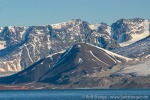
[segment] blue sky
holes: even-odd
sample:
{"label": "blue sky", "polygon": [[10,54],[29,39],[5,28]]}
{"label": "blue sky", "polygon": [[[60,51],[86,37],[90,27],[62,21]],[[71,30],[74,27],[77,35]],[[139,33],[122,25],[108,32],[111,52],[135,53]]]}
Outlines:
{"label": "blue sky", "polygon": [[89,22],[90,23],[97,23],[104,22],[109,24],[110,25],[117,20],[123,18],[141,18],[150,19],[150,0],[0,0],[0,26],[22,26],[37,25],[41,25],[57,23],[65,21],[72,19],[81,19]]}

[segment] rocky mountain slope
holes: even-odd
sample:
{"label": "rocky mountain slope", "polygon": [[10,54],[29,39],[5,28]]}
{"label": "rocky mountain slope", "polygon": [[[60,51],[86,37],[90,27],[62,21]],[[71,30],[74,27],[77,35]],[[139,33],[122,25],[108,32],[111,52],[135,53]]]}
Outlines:
{"label": "rocky mountain slope", "polygon": [[43,82],[55,84],[69,84],[80,83],[83,77],[84,78],[94,77],[98,74],[112,69],[113,66],[119,63],[123,63],[127,62],[132,61],[132,59],[121,56],[106,50],[102,49],[103,48],[98,48],[94,46],[87,44],[81,43],[76,45],[75,45],[64,53],[64,54],[60,56],[60,57],[55,64],[55,65],[38,81]]}
{"label": "rocky mountain slope", "polygon": [[113,52],[114,52],[121,55],[132,58],[150,58],[150,36],[147,37],[139,41],[128,46],[127,46],[113,50]]}
{"label": "rocky mountain slope", "polygon": [[111,35],[113,39],[114,39],[119,43],[120,43],[121,46],[126,46],[136,42],[144,38],[145,38],[150,35],[150,31],[149,33],[150,27],[150,21],[148,20],[143,19],[139,18],[134,18],[136,19],[121,19],[111,25],[112,29],[112,33]]}
{"label": "rocky mountain slope", "polygon": [[55,54],[53,55],[40,60],[22,71],[13,75],[6,77],[0,78],[0,83],[3,84],[25,84],[38,83],[36,82],[42,83],[55,84],[53,85],[66,84],[70,85],[77,84],[83,84],[81,83],[85,80],[83,79],[89,79],[95,77],[99,77],[97,78],[104,77],[104,75],[108,76],[107,75],[102,73],[107,72],[109,77],[109,71],[115,72],[118,69],[114,69],[113,67],[121,63],[131,62],[133,60],[132,59],[124,57],[104,49],[96,47],[92,45],[83,43],[80,43],[75,45],[62,54],[61,53]]}
{"label": "rocky mountain slope", "polygon": [[19,71],[31,65],[41,59],[47,56],[67,49],[71,46],[79,42],[82,42],[91,44],[110,50],[117,48],[121,46],[125,46],[126,44],[130,44],[144,38],[149,35],[148,28],[149,21],[144,19],[123,19],[119,20],[110,26],[104,23],[96,24],[91,24],[85,21],[83,21],[79,19],[74,19],[69,21],[56,24],[41,26],[18,26],[0,27],[0,72],[2,73]]}

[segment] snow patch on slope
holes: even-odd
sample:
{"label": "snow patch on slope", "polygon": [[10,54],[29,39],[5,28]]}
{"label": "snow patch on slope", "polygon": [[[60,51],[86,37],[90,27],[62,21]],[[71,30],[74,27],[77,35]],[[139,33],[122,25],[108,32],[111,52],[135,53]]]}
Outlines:
{"label": "snow patch on slope", "polygon": [[27,54],[31,62],[33,62],[33,61],[30,54],[29,49],[28,50],[27,45],[24,45],[27,52]]}
{"label": "snow patch on slope", "polygon": [[111,35],[111,27],[109,26],[108,25],[106,30],[109,34],[110,37]]}
{"label": "snow patch on slope", "polygon": [[3,31],[4,27],[0,27],[0,33]]}
{"label": "snow patch on slope", "polygon": [[61,51],[57,53],[55,53],[46,57],[46,58],[51,57],[57,54],[61,54],[65,52],[65,50],[64,50],[62,51]]}
{"label": "snow patch on slope", "polygon": [[93,57],[97,59],[99,61],[108,66],[110,66],[108,64],[102,61],[94,55],[92,51],[89,51]]}
{"label": "snow patch on slope", "polygon": [[60,29],[64,26],[68,24],[73,22],[73,20],[70,20],[66,22],[63,22],[55,24],[51,24],[52,28],[56,29]]}
{"label": "snow patch on slope", "polygon": [[21,38],[24,38],[25,34],[26,31],[28,27],[24,27],[24,31],[20,32],[21,36]]}
{"label": "snow patch on slope", "polygon": [[82,58],[79,58],[78,64],[79,63],[80,65],[83,61]]}
{"label": "snow patch on slope", "polygon": [[89,27],[91,30],[97,30],[100,25],[101,24],[90,24]]}
{"label": "snow patch on slope", "polygon": [[24,32],[24,33],[21,34],[22,40],[23,41],[24,41],[28,33],[29,32],[30,32],[32,28],[30,27],[28,28],[26,28]]}
{"label": "snow patch on slope", "polygon": [[15,33],[16,32],[14,28],[16,27],[14,26],[9,26],[8,28],[11,32]]}
{"label": "snow patch on slope", "polygon": [[57,29],[61,29],[61,25],[59,24],[52,24],[52,26],[51,24],[52,28]]}
{"label": "snow patch on slope", "polygon": [[6,48],[6,41],[0,41],[0,50]]}

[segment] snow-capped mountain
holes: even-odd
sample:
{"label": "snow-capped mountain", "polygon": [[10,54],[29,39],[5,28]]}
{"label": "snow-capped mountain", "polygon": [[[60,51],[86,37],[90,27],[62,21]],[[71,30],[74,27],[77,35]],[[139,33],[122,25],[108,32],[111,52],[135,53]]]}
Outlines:
{"label": "snow-capped mountain", "polygon": [[[82,80],[82,78],[88,79],[89,78],[98,77],[102,77],[100,74],[99,76],[97,75],[101,73],[103,76],[103,72],[105,72],[109,73],[113,72],[112,68],[118,64],[132,61],[132,59],[128,58],[122,56],[109,51],[95,46],[90,44],[80,43],[73,46],[67,50],[63,53],[57,53],[40,60],[35,63],[22,71],[10,76],[6,77],[0,78],[0,83],[7,84],[19,84],[26,83],[24,84],[40,82],[41,83],[57,84],[73,84],[78,82],[80,84]],[[106,74],[106,76],[109,76],[109,74]]]}
{"label": "snow-capped mountain", "polygon": [[113,39],[114,39],[119,43],[120,43],[121,46],[126,46],[138,41],[144,38],[145,38],[150,35],[150,30],[149,32],[150,26],[149,28],[150,24],[149,20],[147,20],[139,18],[135,18],[133,19],[121,19],[111,25],[112,29],[112,34],[111,34]]}
{"label": "snow-capped mountain", "polygon": [[[110,28],[108,25],[101,23],[103,24],[89,24],[88,22],[82,21],[79,19],[74,19],[76,20],[72,20],[65,22],[57,24],[48,25],[42,26],[35,26],[15,27],[16,26],[2,27],[0,29],[0,48],[1,46],[0,55],[0,59],[1,71],[13,71],[12,69],[16,68],[17,66],[18,65],[22,67],[20,68],[24,68],[29,66],[40,59],[44,58],[44,57],[54,53],[56,53],[60,51],[65,50],[70,47],[70,46],[79,42],[83,42],[88,43],[102,47],[108,49],[112,49],[120,46],[114,41],[114,40],[110,38]],[[15,59],[19,62],[16,66],[16,63],[11,64],[11,65],[6,63],[8,62],[13,62]],[[7,70],[6,66],[7,66],[11,67]],[[21,59],[19,60],[16,59]]]}
{"label": "snow-capped mountain", "polygon": [[121,46],[125,46],[126,44],[130,44],[135,42],[148,36],[149,34],[149,29],[148,31],[149,25],[149,21],[144,19],[138,19],[123,19],[119,20],[115,23],[110,26],[109,27],[106,23],[92,24],[91,24],[85,21],[83,21],[79,19],[74,19],[69,21],[56,24],[47,25],[39,26],[18,26],[0,27],[0,72],[5,72],[9,71],[11,72],[15,71],[19,71],[33,64],[33,63],[38,61],[38,60],[50,55],[67,49],[71,46],[77,43],[82,42],[87,43],[104,48],[105,49],[111,50],[117,48]]}

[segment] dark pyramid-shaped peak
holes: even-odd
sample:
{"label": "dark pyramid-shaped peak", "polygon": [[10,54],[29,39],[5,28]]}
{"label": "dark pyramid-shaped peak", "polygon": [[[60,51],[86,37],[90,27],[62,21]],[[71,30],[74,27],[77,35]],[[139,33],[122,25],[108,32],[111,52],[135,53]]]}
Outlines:
{"label": "dark pyramid-shaped peak", "polygon": [[88,44],[82,43],[80,43],[75,45],[69,49],[63,54],[60,57],[55,64],[52,69],[48,70],[50,71],[44,75],[40,80],[40,82],[43,82],[57,84],[66,84],[72,82],[72,79],[79,77],[81,77],[91,75],[95,73],[105,71],[109,69],[111,67],[117,64],[117,63],[124,62],[131,59],[123,57],[119,55],[113,53],[104,49],[100,48]]}

